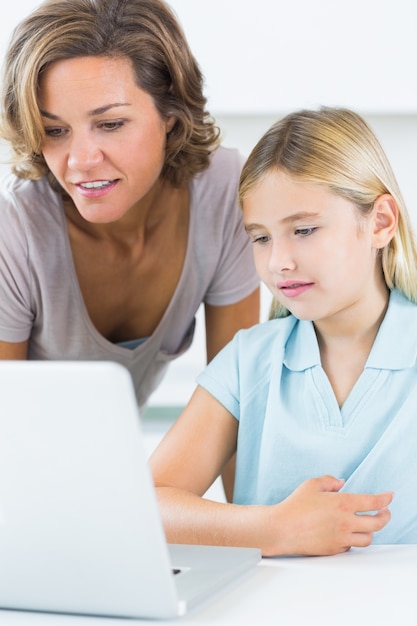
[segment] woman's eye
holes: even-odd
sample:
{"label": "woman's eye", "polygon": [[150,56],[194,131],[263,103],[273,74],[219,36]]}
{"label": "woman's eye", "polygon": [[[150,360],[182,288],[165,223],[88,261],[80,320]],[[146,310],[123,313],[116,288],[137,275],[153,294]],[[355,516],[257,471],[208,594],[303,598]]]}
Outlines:
{"label": "woman's eye", "polygon": [[49,127],[44,129],[45,131],[45,135],[49,137],[58,138],[65,134],[65,130],[63,128],[59,127]]}
{"label": "woman's eye", "polygon": [[316,229],[315,227],[310,227],[306,228],[299,228],[295,230],[295,234],[300,236],[302,237],[306,237],[312,234]]}
{"label": "woman's eye", "polygon": [[112,131],[116,130],[119,128],[123,126],[124,122],[119,120],[115,121],[103,122],[99,124],[99,127],[105,129],[103,130]]}

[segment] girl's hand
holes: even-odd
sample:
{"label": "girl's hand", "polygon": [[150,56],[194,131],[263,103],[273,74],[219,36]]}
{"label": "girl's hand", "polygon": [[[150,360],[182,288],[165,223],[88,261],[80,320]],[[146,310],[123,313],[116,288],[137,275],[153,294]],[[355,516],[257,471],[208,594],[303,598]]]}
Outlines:
{"label": "girl's hand", "polygon": [[307,480],[282,502],[271,507],[267,531],[270,535],[271,543],[263,552],[266,556],[281,554],[330,555],[346,551],[353,547],[364,547],[371,544],[374,533],[382,529],[390,520],[390,511],[386,508],[391,502],[394,495],[390,492],[375,495],[365,494],[337,493],[344,486],[344,481],[331,476],[324,476]]}

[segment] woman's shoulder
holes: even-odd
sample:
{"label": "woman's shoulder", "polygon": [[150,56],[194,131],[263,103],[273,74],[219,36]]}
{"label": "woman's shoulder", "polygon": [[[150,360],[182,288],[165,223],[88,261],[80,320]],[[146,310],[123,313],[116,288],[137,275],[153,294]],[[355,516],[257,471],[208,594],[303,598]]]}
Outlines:
{"label": "woman's shoulder", "polygon": [[65,231],[65,219],[60,195],[53,191],[46,179],[34,181],[19,178],[9,173],[0,182],[0,221],[2,225],[0,236],[2,244],[12,250],[19,240],[24,247],[29,241],[32,248],[37,247],[42,250],[52,242],[60,240]]}
{"label": "woman's shoulder", "polygon": [[38,196],[52,198],[58,198],[59,194],[52,189],[47,178],[43,177],[37,180],[27,179],[21,178],[10,172],[9,172],[0,177],[0,194],[4,197],[13,197],[21,199],[32,198]]}
{"label": "woman's shoulder", "polygon": [[28,194],[33,193],[40,187],[42,187],[48,184],[46,178],[42,178],[39,180],[35,180],[20,178],[11,172],[7,172],[0,177],[0,191],[3,195]]}
{"label": "woman's shoulder", "polygon": [[241,171],[244,162],[244,158],[237,149],[220,146],[210,155],[209,166],[202,172],[195,177],[193,184],[196,189],[211,189],[212,192],[224,193],[225,189],[230,189],[233,194],[236,195],[238,185]]}
{"label": "woman's shoulder", "polygon": [[[209,167],[198,175],[192,182],[190,189],[191,195],[191,208],[198,221],[204,220],[206,228],[211,229],[214,237],[220,232],[228,232],[235,229],[236,223],[242,220],[241,210],[238,204],[238,187],[241,169],[243,161],[237,150],[220,146],[211,156]],[[209,214],[211,219],[207,220]]]}
{"label": "woman's shoulder", "polygon": [[47,179],[43,178],[36,180],[22,179],[9,172],[0,179],[0,198],[1,196],[0,210],[3,215],[7,213],[14,213],[22,219],[32,219],[41,220],[44,215],[56,214],[56,208],[61,205],[60,195],[51,188]]}
{"label": "woman's shoulder", "polygon": [[225,168],[232,171],[236,171],[239,175],[244,163],[244,158],[238,149],[221,145],[211,154],[209,169],[216,170],[223,172]]}

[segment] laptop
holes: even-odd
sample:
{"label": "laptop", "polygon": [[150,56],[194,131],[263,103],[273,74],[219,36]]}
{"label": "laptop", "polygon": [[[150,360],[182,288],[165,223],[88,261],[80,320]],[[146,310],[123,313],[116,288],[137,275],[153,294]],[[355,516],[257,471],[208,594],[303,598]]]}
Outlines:
{"label": "laptop", "polygon": [[131,376],[125,367],[111,362],[1,361],[0,366],[0,608],[104,616],[162,619],[183,615],[193,606],[236,579],[259,562],[261,555],[258,549],[167,544],[160,517]]}

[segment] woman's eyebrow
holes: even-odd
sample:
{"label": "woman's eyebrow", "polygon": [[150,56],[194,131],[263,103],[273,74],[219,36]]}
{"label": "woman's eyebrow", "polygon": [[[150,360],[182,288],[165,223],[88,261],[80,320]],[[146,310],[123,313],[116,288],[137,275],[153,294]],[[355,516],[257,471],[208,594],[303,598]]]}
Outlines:
{"label": "woman's eyebrow", "polygon": [[41,116],[52,120],[59,120],[59,117],[53,114],[48,112],[41,109],[40,108],[40,112]]}
{"label": "woman's eyebrow", "polygon": [[[120,102],[122,103],[116,102],[118,103],[111,103],[97,108],[90,111],[86,114],[91,117],[93,116],[102,114],[113,108],[128,106],[132,106],[127,102]],[[40,109],[40,112],[42,116],[56,121],[60,119],[59,116],[53,114],[47,111]]]}
{"label": "woman's eyebrow", "polygon": [[91,116],[102,114],[113,108],[119,107],[130,106],[132,105],[128,102],[116,102],[118,103],[113,103],[99,107],[88,112],[88,115]]}

